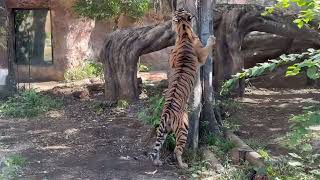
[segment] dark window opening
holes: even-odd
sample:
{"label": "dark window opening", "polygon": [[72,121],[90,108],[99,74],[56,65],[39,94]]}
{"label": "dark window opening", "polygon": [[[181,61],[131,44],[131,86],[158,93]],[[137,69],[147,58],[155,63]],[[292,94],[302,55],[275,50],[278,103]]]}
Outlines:
{"label": "dark window opening", "polygon": [[50,10],[46,9],[27,9],[29,10],[21,9],[14,9],[14,20],[15,42],[15,59],[17,64],[43,65],[48,64],[53,64],[52,40],[51,17]]}

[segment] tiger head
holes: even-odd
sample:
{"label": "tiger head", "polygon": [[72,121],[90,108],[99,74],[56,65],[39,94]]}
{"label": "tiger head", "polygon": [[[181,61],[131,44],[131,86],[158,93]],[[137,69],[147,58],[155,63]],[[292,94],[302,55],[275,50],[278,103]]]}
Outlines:
{"label": "tiger head", "polygon": [[178,34],[182,31],[192,31],[192,25],[191,21],[193,17],[193,15],[192,14],[188,12],[183,9],[180,9],[174,13],[172,21],[173,21],[172,24],[173,31],[174,31]]}

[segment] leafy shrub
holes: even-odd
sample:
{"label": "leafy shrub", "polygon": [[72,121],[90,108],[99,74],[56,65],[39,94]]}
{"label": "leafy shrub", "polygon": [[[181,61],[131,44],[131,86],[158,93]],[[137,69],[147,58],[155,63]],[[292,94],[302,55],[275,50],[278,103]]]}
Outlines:
{"label": "leafy shrub", "polygon": [[39,94],[39,93],[34,90],[29,90],[21,93],[13,97],[11,97],[5,102],[1,105],[0,106],[0,114],[11,117],[32,117],[37,116],[52,109],[59,108],[62,104],[58,101],[51,98],[47,96]]}
{"label": "leafy shrub", "polygon": [[15,155],[11,155],[2,159],[0,159],[0,180],[15,179],[17,179],[17,174],[22,167],[25,166],[26,162],[26,158],[25,158],[20,155],[14,154]]}
{"label": "leafy shrub", "polygon": [[120,108],[126,108],[130,105],[129,104],[126,100],[119,100],[117,104],[117,107]]}
{"label": "leafy shrub", "polygon": [[[149,125],[151,125],[155,128],[157,128],[159,126],[161,118],[162,110],[164,105],[165,99],[163,96],[153,96],[155,97],[151,97],[148,104],[149,104],[149,107],[144,109],[143,111],[139,113],[139,119],[143,121],[145,123]],[[165,142],[164,143],[164,147],[169,150],[172,151],[174,150],[175,146],[175,135],[173,134],[169,134],[167,137]]]}
{"label": "leafy shrub", "polygon": [[145,108],[143,111],[139,113],[139,119],[140,119],[147,124],[151,125],[156,128],[157,127],[159,126],[160,122],[160,120],[164,103],[165,100],[164,97],[160,96],[153,96],[155,97],[151,97],[148,104],[149,104],[149,107]]}
{"label": "leafy shrub", "polygon": [[309,128],[312,126],[316,126],[320,125],[320,112],[318,108],[314,108],[308,107],[303,114],[294,116],[290,119],[293,123],[290,127],[290,131],[286,136],[284,145],[288,148],[289,152],[288,155],[282,156],[276,158],[272,158],[267,151],[262,150],[258,151],[259,153],[264,159],[267,165],[265,170],[268,174],[268,175],[274,179],[286,180],[289,179],[320,179],[319,163],[320,165],[320,154],[314,153],[313,148],[310,142],[312,138],[320,138],[319,134],[315,135],[312,132]]}
{"label": "leafy shrub", "polygon": [[319,162],[319,154],[309,154],[306,156],[301,156],[297,154],[293,153],[287,153],[290,155],[285,156],[281,156],[276,158],[272,158],[266,151],[259,151],[259,154],[263,157],[266,164],[266,167],[262,169],[256,169],[256,171],[262,171],[267,172],[268,176],[273,179],[286,180],[288,179],[297,180],[303,179],[308,180],[319,179],[320,177],[320,172],[317,165]]}
{"label": "leafy shrub", "polygon": [[205,140],[206,144],[208,144],[210,149],[221,158],[223,158],[231,149],[235,147],[235,145],[230,141],[226,139],[209,134],[204,138],[204,142]]}
{"label": "leafy shrub", "polygon": [[82,79],[98,77],[103,77],[103,67],[101,63],[97,63],[92,61],[87,61],[82,65],[77,67],[69,70],[66,72],[64,76],[66,81],[82,80]]}
{"label": "leafy shrub", "polygon": [[312,126],[316,126],[320,125],[320,110],[318,109],[314,109],[313,107],[309,107],[305,109],[305,113],[298,115],[294,116],[289,120],[294,123],[290,126],[290,130],[291,130],[288,134],[287,138],[287,142],[286,145],[291,149],[298,149],[303,152],[313,147],[308,143],[311,140],[312,136],[311,130],[309,128]]}
{"label": "leafy shrub", "polygon": [[139,64],[139,68],[138,71],[141,72],[149,72],[150,70],[148,66],[147,68],[147,66],[143,64]]}
{"label": "leafy shrub", "polygon": [[119,17],[121,13],[124,13],[129,16],[135,18],[143,16],[144,13],[148,10],[149,6],[149,1],[147,0],[132,0],[128,1],[118,0],[98,0],[100,1],[94,0],[76,0],[76,1],[73,7],[74,11],[81,16],[90,18],[96,20],[110,19],[115,17]]}

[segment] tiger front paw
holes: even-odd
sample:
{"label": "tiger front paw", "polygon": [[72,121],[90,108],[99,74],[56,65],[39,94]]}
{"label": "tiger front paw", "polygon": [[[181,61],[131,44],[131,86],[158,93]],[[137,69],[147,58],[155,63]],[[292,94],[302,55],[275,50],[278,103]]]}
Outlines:
{"label": "tiger front paw", "polygon": [[207,41],[207,47],[209,47],[213,48],[215,46],[216,42],[216,37],[213,35],[209,36],[209,37]]}

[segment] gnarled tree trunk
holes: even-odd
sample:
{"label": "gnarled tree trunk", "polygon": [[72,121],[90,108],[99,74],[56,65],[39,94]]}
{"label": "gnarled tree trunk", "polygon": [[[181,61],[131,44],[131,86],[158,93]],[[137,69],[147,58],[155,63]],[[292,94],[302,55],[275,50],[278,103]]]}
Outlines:
{"label": "gnarled tree trunk", "polygon": [[175,39],[175,35],[173,31],[171,31],[171,22],[167,22],[156,26],[151,26],[139,28],[135,28],[121,31],[119,30],[108,35],[106,39],[100,55],[100,61],[104,63],[105,79],[105,94],[106,100],[115,101],[122,99],[130,101],[134,101],[138,100],[139,94],[137,75],[137,64],[139,56],[162,49],[174,44]]}

